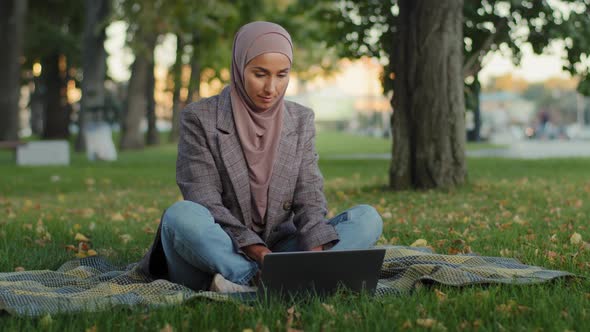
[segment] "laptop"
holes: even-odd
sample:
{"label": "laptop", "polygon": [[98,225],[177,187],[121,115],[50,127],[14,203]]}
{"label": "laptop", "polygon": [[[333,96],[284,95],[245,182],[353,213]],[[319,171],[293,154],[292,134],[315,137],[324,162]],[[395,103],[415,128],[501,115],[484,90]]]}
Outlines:
{"label": "laptop", "polygon": [[370,295],[374,294],[385,253],[385,249],[376,248],[370,249],[330,251],[279,252],[267,254],[264,259],[261,277],[262,284],[258,289],[258,296],[277,295],[281,297],[296,297],[308,295],[315,295],[323,297],[333,294],[338,290],[344,288],[356,293],[365,292]]}

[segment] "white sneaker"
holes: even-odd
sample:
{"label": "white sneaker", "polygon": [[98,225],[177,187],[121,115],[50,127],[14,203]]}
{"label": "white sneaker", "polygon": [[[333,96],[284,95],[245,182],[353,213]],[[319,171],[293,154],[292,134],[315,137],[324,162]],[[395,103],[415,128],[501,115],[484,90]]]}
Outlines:
{"label": "white sneaker", "polygon": [[214,275],[214,277],[210,286],[210,291],[222,293],[250,292],[256,291],[258,287],[248,286],[242,285],[234,283],[226,279],[219,273]]}

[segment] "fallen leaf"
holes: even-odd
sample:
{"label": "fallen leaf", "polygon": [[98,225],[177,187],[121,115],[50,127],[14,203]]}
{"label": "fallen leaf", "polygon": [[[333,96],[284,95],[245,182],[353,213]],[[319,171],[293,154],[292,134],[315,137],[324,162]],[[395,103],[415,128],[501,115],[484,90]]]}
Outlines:
{"label": "fallen leaf", "polygon": [[570,236],[570,243],[574,245],[578,245],[582,243],[583,242],[582,237],[579,233],[575,232]]}
{"label": "fallen leaf", "polygon": [[259,321],[256,326],[254,331],[257,332],[270,332],[270,331],[268,327],[264,325]]}
{"label": "fallen leaf", "polygon": [[401,328],[404,329],[409,329],[413,328],[413,325],[411,321],[410,320],[406,320],[403,324]]}
{"label": "fallen leaf", "polygon": [[95,325],[92,326],[92,327],[85,329],[85,332],[97,332],[98,330],[97,326]]}
{"label": "fallen leaf", "polygon": [[174,330],[174,328],[168,323],[167,322],[161,330],[160,328],[160,332],[173,332]]}
{"label": "fallen leaf", "polygon": [[85,242],[79,242],[78,249],[79,252],[86,251],[90,248],[89,247],[87,243]]}
{"label": "fallen leaf", "polygon": [[436,296],[440,302],[442,302],[446,300],[448,295],[438,289],[433,290],[435,291]]}
{"label": "fallen leaf", "polygon": [[425,247],[429,244],[428,243],[425,239],[419,239],[415,241],[411,244],[411,247]]}
{"label": "fallen leaf", "polygon": [[21,266],[17,267],[13,270],[16,272],[21,272],[25,271],[25,268]]}
{"label": "fallen leaf", "polygon": [[53,320],[50,314],[46,314],[48,315],[42,316],[44,317],[40,319],[39,324],[40,326],[44,328],[48,328],[53,322]]}
{"label": "fallen leaf", "polygon": [[122,214],[117,212],[112,215],[111,216],[111,220],[114,221],[123,221],[125,220]]}
{"label": "fallen leaf", "polygon": [[81,210],[81,214],[83,218],[89,218],[93,216],[95,212],[94,213],[94,209],[90,208],[86,208]]}
{"label": "fallen leaf", "polygon": [[70,252],[68,251],[75,251],[78,249],[73,245],[66,245],[63,247],[67,250],[66,251]]}
{"label": "fallen leaf", "polygon": [[131,235],[127,234],[123,234],[119,236],[121,240],[124,244],[127,244],[130,240],[131,242],[132,238]]}
{"label": "fallen leaf", "polygon": [[84,235],[80,233],[76,233],[74,240],[80,242],[90,242],[90,240]]}
{"label": "fallen leaf", "polygon": [[336,312],[333,306],[329,304],[323,303],[321,305],[329,314],[334,315],[336,314]]}
{"label": "fallen leaf", "polygon": [[431,328],[433,327],[436,322],[436,320],[429,318],[425,318],[427,319],[418,319],[416,320],[416,324],[422,327]]}
{"label": "fallen leaf", "polygon": [[94,250],[93,249],[89,249],[87,252],[87,255],[90,256],[96,256],[97,254],[98,253]]}

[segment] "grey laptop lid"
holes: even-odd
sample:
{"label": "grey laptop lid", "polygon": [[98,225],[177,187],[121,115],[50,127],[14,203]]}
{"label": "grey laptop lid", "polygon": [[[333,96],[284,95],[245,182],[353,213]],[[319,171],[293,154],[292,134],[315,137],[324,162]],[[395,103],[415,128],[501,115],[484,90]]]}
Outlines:
{"label": "grey laptop lid", "polygon": [[313,294],[321,296],[330,295],[342,286],[356,292],[365,291],[370,294],[374,294],[385,253],[385,249],[374,249],[307,252],[295,252],[273,253],[265,255],[262,271],[262,287],[259,287],[259,291],[266,291],[272,294],[287,295]]}

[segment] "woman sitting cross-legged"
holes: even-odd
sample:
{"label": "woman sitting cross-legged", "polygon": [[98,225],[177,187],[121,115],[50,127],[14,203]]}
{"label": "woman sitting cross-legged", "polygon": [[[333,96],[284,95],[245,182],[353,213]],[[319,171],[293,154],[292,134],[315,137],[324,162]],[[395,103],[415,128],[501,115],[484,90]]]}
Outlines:
{"label": "woman sitting cross-legged", "polygon": [[231,68],[231,84],[218,95],[190,104],[182,111],[176,171],[177,182],[185,200],[176,203],[166,210],[152,246],[139,264],[147,275],[185,285],[196,290],[211,290],[223,292],[251,291],[265,256],[270,252],[362,249],[372,247],[382,233],[382,219],[373,207],[360,204],[327,220],[327,205],[323,190],[323,179],[318,166],[318,156],[315,149],[315,132],[313,111],[301,105],[284,100],[293,60],[291,39],[287,31],[280,26],[269,22],[252,22],[242,27],[235,35]]}

